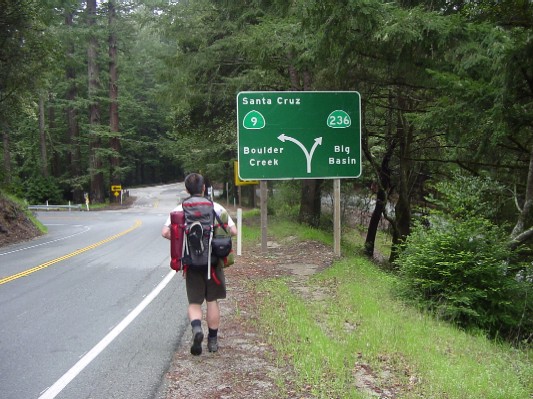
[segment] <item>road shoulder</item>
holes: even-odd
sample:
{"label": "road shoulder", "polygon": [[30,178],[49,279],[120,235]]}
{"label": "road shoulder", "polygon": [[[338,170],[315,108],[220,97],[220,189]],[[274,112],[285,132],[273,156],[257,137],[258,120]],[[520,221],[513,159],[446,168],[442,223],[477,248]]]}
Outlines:
{"label": "road shoulder", "polygon": [[[253,282],[259,279],[278,278],[290,276],[291,288],[301,295],[306,295],[304,284],[309,276],[331,265],[334,258],[331,249],[320,243],[310,241],[302,242],[292,236],[281,243],[269,242],[268,256],[264,256],[258,246],[243,249],[243,256],[237,257],[236,264],[225,270],[228,288],[228,298],[221,302],[222,323],[219,334],[220,351],[214,354],[206,352],[204,339],[204,353],[197,357],[190,354],[191,331],[187,328],[169,370],[164,379],[164,388],[160,394],[159,398],[172,399],[184,398],[193,399],[216,398],[233,399],[246,397],[269,398],[280,398],[287,394],[301,398],[311,398],[307,392],[297,392],[292,383],[292,369],[276,364],[274,350],[268,343],[266,337],[259,329],[256,322],[258,315],[257,300]],[[203,325],[205,332],[207,328],[204,320]]]}

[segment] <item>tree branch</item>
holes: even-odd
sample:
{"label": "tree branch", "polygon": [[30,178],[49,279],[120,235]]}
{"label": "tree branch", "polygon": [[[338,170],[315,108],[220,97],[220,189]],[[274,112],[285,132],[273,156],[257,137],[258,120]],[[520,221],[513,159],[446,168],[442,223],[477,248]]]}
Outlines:
{"label": "tree branch", "polygon": [[409,158],[410,161],[423,162],[421,163],[428,162],[450,163],[454,163],[458,165],[467,169],[466,164],[471,165],[487,167],[494,168],[507,169],[512,170],[523,169],[524,168],[516,165],[503,165],[486,163],[478,162],[466,161],[458,159],[448,159],[426,158]]}
{"label": "tree branch", "polygon": [[530,239],[533,238],[533,227],[532,227],[518,235],[510,241],[509,245],[512,250],[514,250],[520,245],[524,243]]}

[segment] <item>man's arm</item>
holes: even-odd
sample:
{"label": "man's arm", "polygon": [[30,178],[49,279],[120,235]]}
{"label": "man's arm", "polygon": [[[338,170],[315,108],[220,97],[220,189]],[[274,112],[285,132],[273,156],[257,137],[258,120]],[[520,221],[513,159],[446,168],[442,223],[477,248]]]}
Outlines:
{"label": "man's arm", "polygon": [[226,210],[223,210],[227,213],[228,217],[228,224],[229,232],[231,236],[236,236],[238,231],[235,223],[229,214]]}
{"label": "man's arm", "polygon": [[222,212],[226,212],[228,216],[228,221],[227,221],[230,234],[230,235],[235,236],[237,235],[238,231],[235,223],[229,214],[229,213],[223,206],[216,202],[213,203],[216,214],[220,217],[220,216]]}
{"label": "man's arm", "polygon": [[161,233],[162,237],[163,237],[170,240],[171,236],[171,234],[170,227],[166,226],[163,226]]}

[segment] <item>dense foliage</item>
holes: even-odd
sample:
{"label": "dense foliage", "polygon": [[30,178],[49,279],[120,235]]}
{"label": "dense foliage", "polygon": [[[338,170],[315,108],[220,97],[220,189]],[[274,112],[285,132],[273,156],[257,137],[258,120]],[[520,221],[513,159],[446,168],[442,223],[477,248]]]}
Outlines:
{"label": "dense foliage", "polygon": [[397,260],[402,278],[402,292],[404,296],[415,301],[444,319],[452,321],[464,327],[484,329],[494,336],[527,339],[533,328],[533,299],[528,294],[532,288],[533,268],[514,254],[507,243],[505,230],[491,222],[497,213],[486,199],[490,193],[496,191],[486,180],[458,177],[456,181],[438,184],[436,189],[447,190],[442,192],[444,198],[434,202],[446,204],[447,212],[433,210],[428,217],[415,225]]}
{"label": "dense foliage", "polygon": [[[110,185],[152,184],[177,180],[196,169],[218,182],[231,182],[236,151],[235,97],[242,90],[358,90],[362,96],[363,174],[357,185],[343,183],[347,198],[371,194],[376,201],[367,221],[365,252],[372,257],[378,227],[387,219],[392,235],[391,265],[401,269],[406,257],[416,254],[425,234],[435,234],[440,222],[446,221],[457,233],[439,239],[463,241],[468,233],[477,238],[485,228],[494,247],[511,252],[469,259],[467,264],[486,264],[495,274],[502,259],[507,257],[517,264],[532,262],[527,248],[533,238],[533,4],[520,0],[470,2],[460,1],[303,0],[167,1],[110,0],[105,2],[70,0],[0,0],[0,80],[1,186],[31,201],[83,201],[86,192],[92,201],[101,202],[110,197]],[[323,220],[322,205],[332,185],[311,179],[293,184],[269,183],[291,189],[300,211],[291,213],[301,221],[315,225]],[[453,184],[441,187],[441,202],[429,205],[442,211],[428,230],[413,221],[415,215],[428,212],[427,196],[435,192],[434,183],[452,181],[456,175],[485,177],[498,192],[479,197],[473,186],[461,191]],[[479,209],[494,209],[494,214],[481,218],[477,212],[460,219],[450,204],[453,198],[473,197]],[[472,310],[494,312],[501,298],[492,303],[468,300]],[[467,306],[454,306],[454,318],[460,319],[468,313]],[[459,270],[457,253],[442,261]],[[468,253],[464,241],[449,247]],[[420,260],[412,259],[413,272]]]}

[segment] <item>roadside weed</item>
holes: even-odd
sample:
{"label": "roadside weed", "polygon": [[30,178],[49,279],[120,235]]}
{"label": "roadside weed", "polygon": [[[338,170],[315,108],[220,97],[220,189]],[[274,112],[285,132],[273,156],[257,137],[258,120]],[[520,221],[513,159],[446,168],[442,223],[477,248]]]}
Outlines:
{"label": "roadside weed", "polygon": [[[296,386],[318,398],[371,398],[381,393],[400,398],[495,399],[530,399],[533,392],[533,366],[530,352],[492,341],[483,336],[465,332],[447,323],[420,312],[394,298],[395,277],[378,269],[374,264],[362,257],[347,256],[305,282],[307,292],[322,291],[322,295],[304,296],[301,290],[291,290],[292,279],[280,278],[255,282],[255,287],[260,297],[260,322],[278,356],[278,361],[293,368],[297,375]],[[282,234],[290,231],[300,237],[315,237],[320,240],[320,234],[300,227],[289,229],[287,224],[270,230]],[[305,234],[300,235],[300,230],[306,230]]]}

